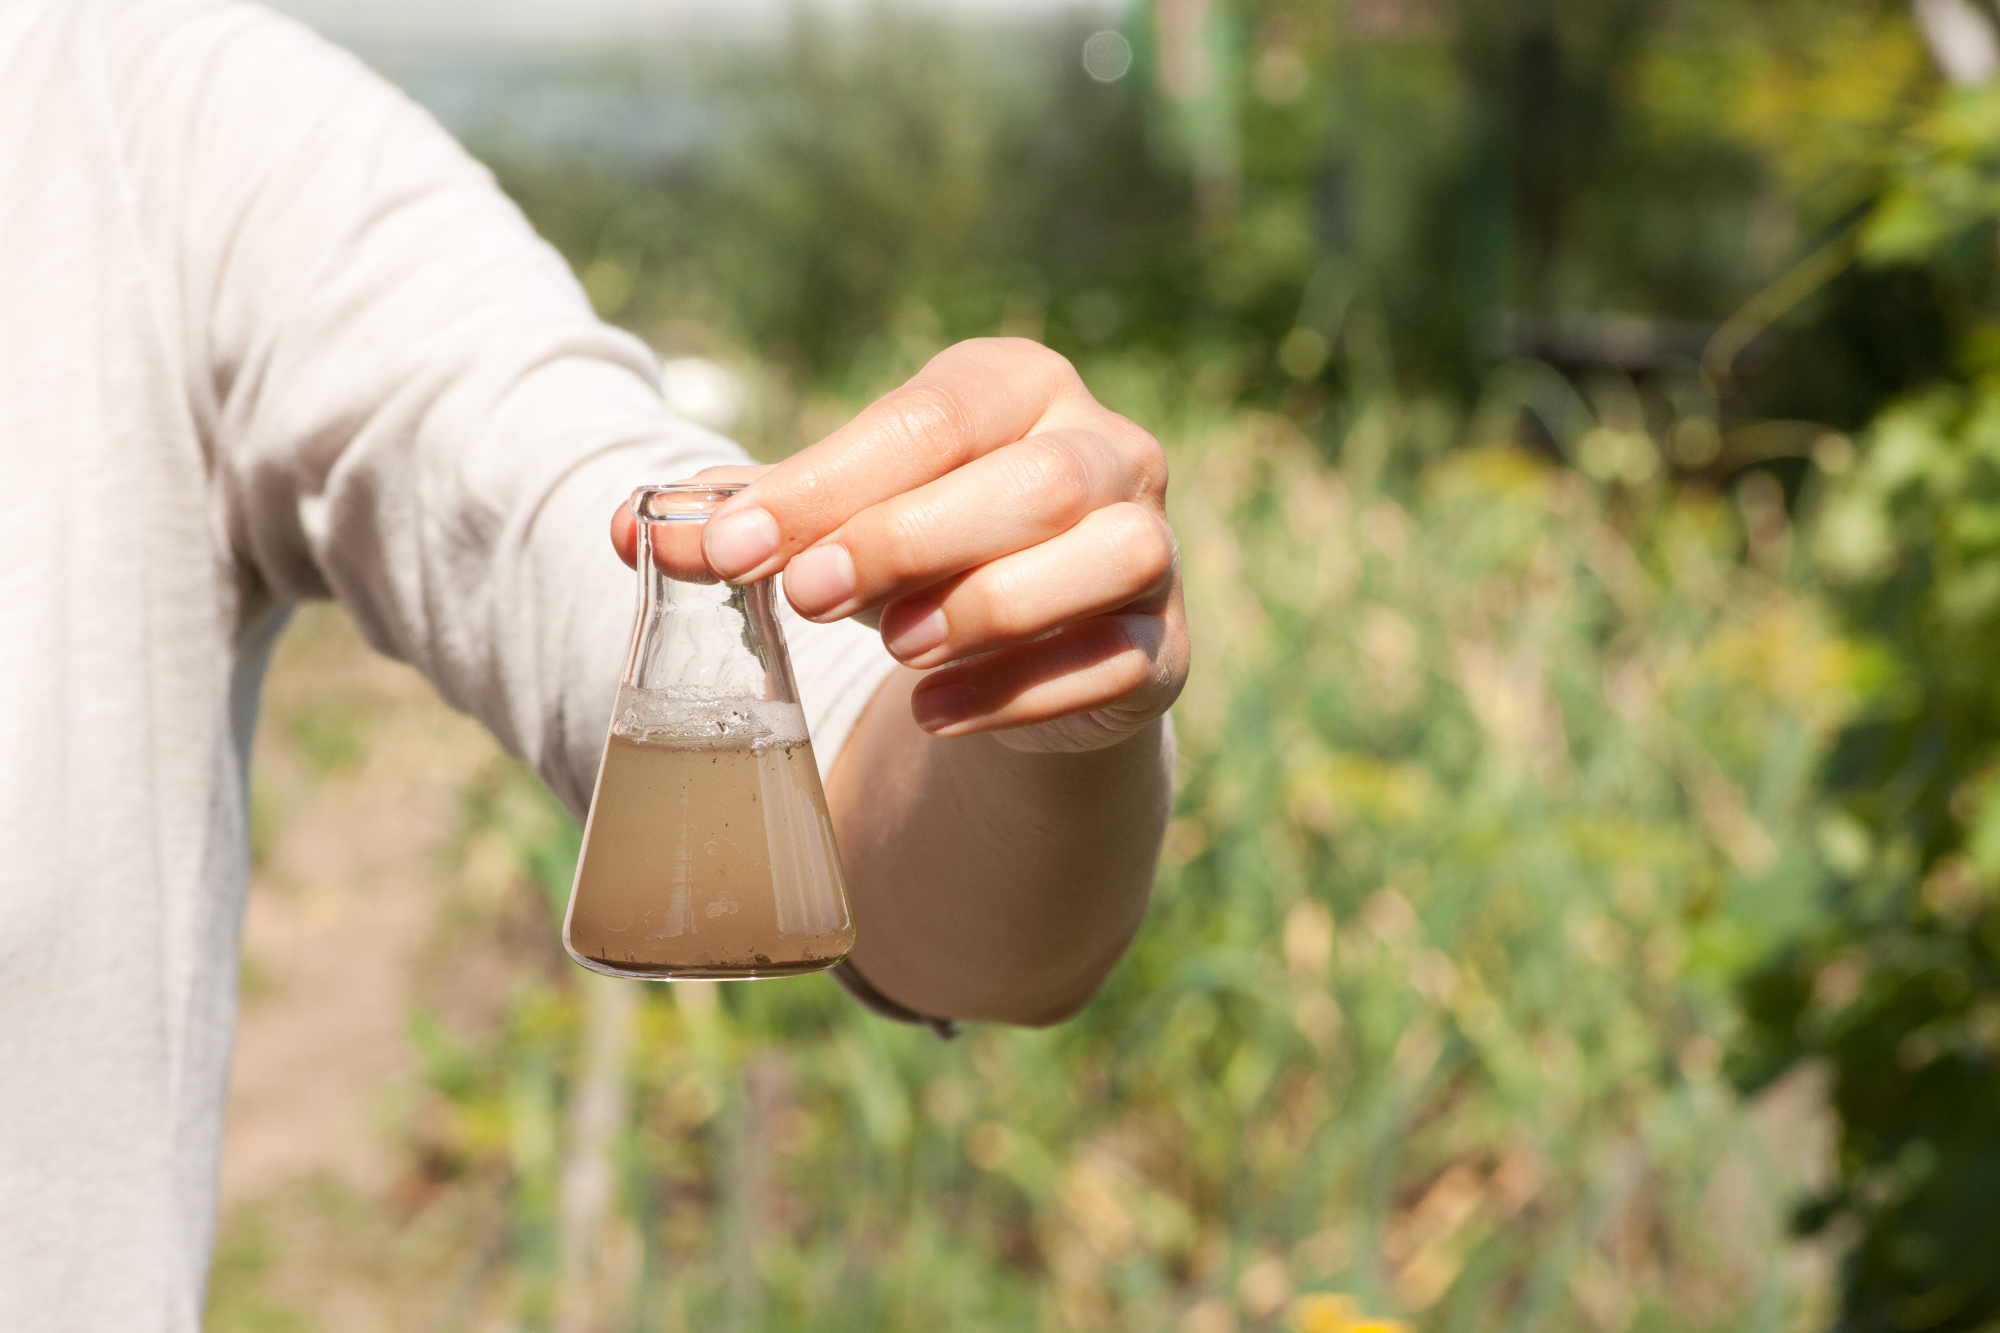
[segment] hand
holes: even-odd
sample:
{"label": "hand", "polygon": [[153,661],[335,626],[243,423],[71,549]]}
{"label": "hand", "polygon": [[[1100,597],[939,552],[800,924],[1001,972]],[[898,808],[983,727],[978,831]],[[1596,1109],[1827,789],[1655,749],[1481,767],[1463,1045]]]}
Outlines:
{"label": "hand", "polygon": [[[818,622],[853,617],[878,625],[888,650],[908,666],[931,671],[911,695],[912,714],[923,729],[941,738],[992,732],[1013,749],[1074,752],[1115,744],[1163,714],[1179,694],[1188,670],[1189,650],[1175,539],[1163,510],[1168,471],[1160,445],[1144,430],[1097,404],[1065,358],[1027,340],[985,339],[955,345],[832,435],[770,469],[706,470],[701,479],[750,478],[750,486],[716,510],[703,532],[709,566],[732,582],[752,581],[784,570],[785,594],[799,613]],[[622,510],[612,534],[628,564],[633,558],[632,519]]]}

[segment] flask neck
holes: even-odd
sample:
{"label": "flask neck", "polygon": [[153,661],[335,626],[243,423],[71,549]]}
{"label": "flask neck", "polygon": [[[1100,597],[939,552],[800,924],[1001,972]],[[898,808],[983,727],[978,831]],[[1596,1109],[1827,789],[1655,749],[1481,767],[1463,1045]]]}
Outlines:
{"label": "flask neck", "polygon": [[707,566],[699,541],[707,516],[739,488],[739,484],[648,487],[635,496],[633,506],[638,525],[639,606],[623,681],[628,688],[705,700],[752,699],[796,705],[797,693],[776,612],[774,578],[739,585],[723,582]]}

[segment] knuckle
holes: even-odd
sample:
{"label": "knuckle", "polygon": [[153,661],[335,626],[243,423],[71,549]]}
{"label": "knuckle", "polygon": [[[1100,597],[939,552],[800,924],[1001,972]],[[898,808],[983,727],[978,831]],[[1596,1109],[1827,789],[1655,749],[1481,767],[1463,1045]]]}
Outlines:
{"label": "knuckle", "polygon": [[925,367],[926,370],[946,368],[965,362],[976,362],[989,346],[1007,340],[993,337],[974,337],[949,344],[931,356]]}
{"label": "knuckle", "polygon": [[1117,432],[1123,443],[1127,467],[1134,481],[1137,495],[1158,499],[1165,495],[1169,480],[1169,466],[1164,448],[1151,433],[1121,418],[1122,429]]}
{"label": "knuckle", "polygon": [[1136,505],[1120,506],[1120,547],[1136,590],[1150,590],[1159,587],[1172,573],[1176,550],[1171,533],[1162,520]]}
{"label": "knuckle", "polygon": [[875,525],[875,531],[867,535],[864,549],[870,550],[877,578],[889,584],[901,586],[919,578],[926,572],[929,537],[922,510],[900,506],[894,512],[881,516]]}
{"label": "knuckle", "polygon": [[1176,548],[1165,522],[1144,507],[1128,500],[1101,510],[1094,520],[1099,526],[1095,539],[1103,565],[1122,593],[1131,597],[1158,588],[1171,571]]}
{"label": "knuckle", "polygon": [[1081,379],[1072,362],[1066,356],[1043,344],[1026,340],[1021,340],[1030,351],[1029,355],[1048,374],[1059,382],[1081,384]]}
{"label": "knuckle", "polygon": [[1041,342],[1030,338],[1011,335],[1001,335],[971,340],[960,346],[977,346],[1005,356],[1058,371],[1073,370],[1068,358]]}
{"label": "knuckle", "polygon": [[1040,342],[1020,337],[1001,337],[981,340],[986,347],[1039,379],[1048,386],[1051,398],[1062,392],[1072,392],[1082,386],[1082,380],[1069,358]]}
{"label": "knuckle", "polygon": [[839,488],[829,468],[808,462],[783,478],[781,486],[762,489],[758,493],[759,502],[779,516],[781,525],[790,535],[803,519],[805,526],[827,527]]}
{"label": "knuckle", "polygon": [[1038,436],[1022,442],[1025,447],[1017,451],[1015,483],[1024,493],[1037,499],[1043,507],[1065,514],[1074,514],[1088,507],[1093,490],[1090,470],[1070,444],[1055,436]]}
{"label": "knuckle", "polygon": [[978,434],[973,413],[964,399],[947,384],[919,379],[899,390],[890,405],[897,430],[913,451],[933,456],[941,454],[955,467],[967,461],[976,453]]}
{"label": "knuckle", "polygon": [[1105,683],[1121,697],[1134,693],[1150,684],[1152,679],[1152,652],[1131,617],[1120,617],[1114,631],[1118,649],[1104,662]]}

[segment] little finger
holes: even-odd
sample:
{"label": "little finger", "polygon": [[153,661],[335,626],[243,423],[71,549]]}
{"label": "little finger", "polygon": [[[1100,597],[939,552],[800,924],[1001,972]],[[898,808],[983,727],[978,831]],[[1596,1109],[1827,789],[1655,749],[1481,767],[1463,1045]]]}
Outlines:
{"label": "little finger", "polygon": [[932,672],[912,692],[912,709],[919,725],[936,736],[953,737],[1026,726],[1114,705],[1135,718],[1156,716],[1171,705],[1182,675],[1170,662],[1168,617],[1160,613],[1130,613],[1097,617],[1070,625],[1052,636]]}

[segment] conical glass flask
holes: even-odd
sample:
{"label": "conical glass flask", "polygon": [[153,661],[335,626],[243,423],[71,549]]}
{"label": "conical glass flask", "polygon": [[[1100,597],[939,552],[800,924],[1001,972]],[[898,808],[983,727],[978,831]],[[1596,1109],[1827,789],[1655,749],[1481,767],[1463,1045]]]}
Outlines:
{"label": "conical glass flask", "polygon": [[851,950],[855,937],[832,826],[775,609],[773,580],[730,586],[709,571],[700,544],[707,517],[741,485],[687,483],[642,489],[632,502],[638,523],[639,610],[588,819],[564,929],[564,946],[577,963],[600,973],[654,979],[756,978],[799,974],[831,967]]}

